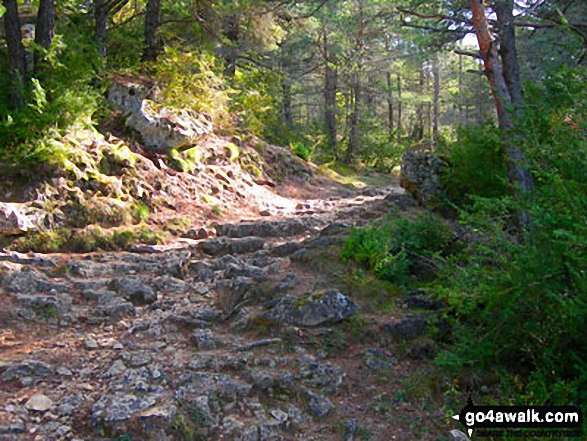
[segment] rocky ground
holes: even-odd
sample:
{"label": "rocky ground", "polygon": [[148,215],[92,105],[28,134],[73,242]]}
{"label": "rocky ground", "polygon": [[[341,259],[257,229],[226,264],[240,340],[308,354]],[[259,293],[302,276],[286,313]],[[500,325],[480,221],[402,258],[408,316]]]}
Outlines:
{"label": "rocky ground", "polygon": [[[410,198],[394,184],[385,188],[366,188],[354,193],[347,191],[326,200],[297,200],[291,211],[248,221],[215,224],[215,232],[202,240],[183,239],[167,245],[135,247],[132,252],[73,254],[0,253],[1,300],[0,327],[0,440],[221,440],[428,440],[447,439],[450,426],[435,397],[426,359],[435,351],[434,343],[425,337],[427,318],[436,306],[423,296],[401,297],[353,282],[352,270],[338,259],[338,247],[349,227],[387,214],[398,215],[415,207]],[[384,312],[367,306],[371,297],[388,298],[390,306]]]}

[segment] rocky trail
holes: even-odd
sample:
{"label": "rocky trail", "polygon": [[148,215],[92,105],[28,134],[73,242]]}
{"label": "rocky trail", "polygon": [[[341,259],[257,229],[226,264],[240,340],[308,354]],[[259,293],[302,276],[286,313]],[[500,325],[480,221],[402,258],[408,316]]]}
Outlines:
{"label": "rocky trail", "polygon": [[328,199],[298,200],[280,213],[264,213],[256,219],[214,224],[215,232],[202,240],[184,239],[168,245],[137,246],[129,252],[70,254],[0,253],[0,440],[293,440],[446,440],[447,422],[420,378],[434,344],[425,339],[427,314],[417,308],[434,309],[429,300],[417,295],[397,299],[395,308],[383,312],[364,309],[365,298],[355,291],[349,267],[339,261],[337,249],[350,227],[384,215],[414,209],[414,203],[396,184],[386,188],[372,187]]}

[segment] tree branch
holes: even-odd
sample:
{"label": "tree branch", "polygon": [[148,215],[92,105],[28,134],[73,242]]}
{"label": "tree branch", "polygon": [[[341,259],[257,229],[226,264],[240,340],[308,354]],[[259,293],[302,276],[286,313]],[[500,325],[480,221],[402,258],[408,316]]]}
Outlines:
{"label": "tree branch", "polygon": [[400,7],[396,8],[397,11],[405,14],[412,15],[419,18],[426,19],[436,19],[452,21],[461,21],[470,24],[469,21],[462,17],[449,16],[444,14],[426,14],[403,8]]}
{"label": "tree branch", "polygon": [[483,57],[481,53],[477,52],[471,52],[458,49],[455,49],[454,52],[455,54],[460,55],[472,57],[478,59],[483,59]]}

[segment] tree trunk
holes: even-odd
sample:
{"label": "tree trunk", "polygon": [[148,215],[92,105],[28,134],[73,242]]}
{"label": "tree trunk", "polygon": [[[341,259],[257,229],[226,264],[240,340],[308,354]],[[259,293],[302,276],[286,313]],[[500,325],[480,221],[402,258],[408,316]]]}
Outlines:
{"label": "tree trunk", "polygon": [[[477,123],[480,127],[483,123],[483,111],[482,113],[483,105],[483,94],[479,93],[478,97],[477,116]],[[478,89],[480,92],[483,91],[483,78],[484,74],[483,63],[479,61],[478,68],[479,73],[478,78]]]}
{"label": "tree trunk", "polygon": [[393,141],[394,132],[394,118],[393,111],[394,113],[393,105],[392,82],[391,73],[386,71],[387,89],[388,89],[387,94],[388,119],[388,124],[389,142]]}
{"label": "tree trunk", "polygon": [[330,148],[334,149],[336,145],[337,141],[336,112],[337,75],[337,71],[333,67],[335,60],[332,59],[329,50],[327,36],[326,32],[324,32],[324,46],[323,51],[325,64],[324,81],[324,98],[325,102],[324,113],[326,132],[328,140],[328,144]]}
{"label": "tree trunk", "polygon": [[[515,195],[519,196],[533,191],[533,181],[530,171],[527,167],[525,158],[521,150],[516,144],[516,136],[509,132],[514,128],[514,116],[511,110],[514,104],[504,77],[495,43],[491,37],[483,0],[471,0],[472,19],[485,67],[485,73],[490,84],[497,111],[499,126],[504,133],[505,150],[509,180]],[[523,226],[529,226],[529,219],[526,212],[522,211],[520,219]],[[515,40],[502,41],[502,45],[515,44]],[[505,50],[515,54],[515,48],[509,47]]]}
{"label": "tree trunk", "polygon": [[458,100],[457,98],[458,114],[459,124],[462,124],[463,110],[463,71],[462,58],[463,56],[459,54],[458,57]]}
{"label": "tree trunk", "polygon": [[[45,49],[49,49],[55,34],[55,0],[40,0],[36,24],[35,35],[35,43]],[[41,54],[37,51],[34,52],[34,71],[37,76],[42,71],[41,61]]]}
{"label": "tree trunk", "polygon": [[401,77],[399,73],[397,75],[398,103],[398,112],[397,125],[398,137],[401,137],[401,133],[403,129],[402,126],[402,90]]}
{"label": "tree trunk", "polygon": [[439,120],[440,100],[440,70],[438,60],[435,60],[433,70],[434,78],[433,95],[434,93],[433,108],[433,117],[432,140],[432,144],[433,150],[436,150],[438,146],[438,124]]}
{"label": "tree trunk", "polygon": [[95,30],[95,40],[98,52],[102,58],[102,64],[104,65],[106,58],[106,42],[108,23],[108,8],[105,0],[94,0],[94,8]]}
{"label": "tree trunk", "polygon": [[424,91],[424,69],[422,65],[419,71],[418,92],[420,95],[420,100],[416,106],[416,121],[412,131],[412,141],[418,142],[418,141],[422,140],[424,133],[424,105],[422,99],[422,95]]}
{"label": "tree trunk", "polygon": [[500,46],[499,51],[502,63],[504,79],[517,115],[519,116],[522,105],[522,87],[520,78],[515,35],[513,12],[513,0],[499,0],[494,3],[493,8],[496,14],[499,31]]}
{"label": "tree trunk", "polygon": [[283,102],[283,115],[284,121],[286,125],[289,129],[293,129],[292,103],[291,86],[290,82],[286,79],[282,82]]}
{"label": "tree trunk", "polygon": [[230,43],[225,57],[225,67],[224,74],[228,77],[233,78],[236,73],[236,62],[238,54],[238,50],[237,48],[239,40],[239,20],[237,14],[231,14],[227,20],[224,35]]}
{"label": "tree trunk", "polygon": [[359,131],[359,124],[360,118],[359,114],[360,110],[361,90],[360,78],[358,72],[353,72],[352,93],[352,109],[349,120],[350,127],[349,136],[349,142],[345,157],[345,164],[350,164],[352,160],[352,157],[358,145]]}
{"label": "tree trunk", "polygon": [[8,49],[9,76],[10,80],[10,107],[14,109],[20,108],[25,105],[24,92],[24,84],[26,72],[25,55],[25,50],[22,41],[20,19],[19,20],[17,0],[3,0],[3,4],[5,8],[4,24]]}
{"label": "tree trunk", "polygon": [[160,50],[160,45],[156,34],[159,26],[159,22],[161,6],[161,0],[148,0],[146,8],[144,35],[144,47],[141,61],[150,62],[156,61]]}

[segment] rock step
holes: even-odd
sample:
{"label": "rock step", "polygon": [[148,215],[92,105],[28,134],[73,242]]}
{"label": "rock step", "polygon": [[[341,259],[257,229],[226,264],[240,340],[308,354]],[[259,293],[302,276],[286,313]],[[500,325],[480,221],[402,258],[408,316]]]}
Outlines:
{"label": "rock step", "polygon": [[262,237],[284,238],[296,236],[303,234],[325,224],[324,220],[308,216],[301,220],[293,219],[289,219],[274,221],[248,222],[244,222],[236,224],[223,224],[216,226],[217,236],[224,236],[234,238],[242,238],[251,236]]}

